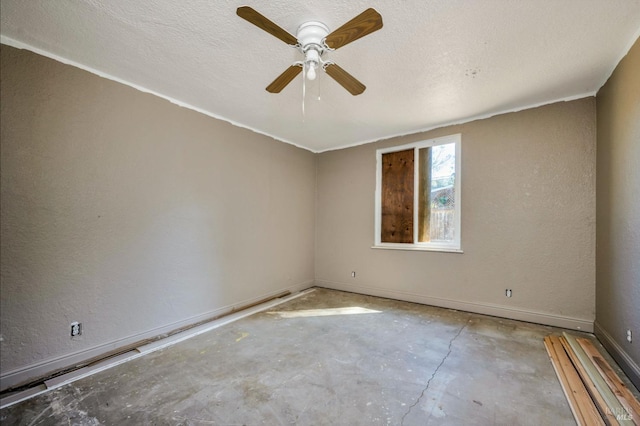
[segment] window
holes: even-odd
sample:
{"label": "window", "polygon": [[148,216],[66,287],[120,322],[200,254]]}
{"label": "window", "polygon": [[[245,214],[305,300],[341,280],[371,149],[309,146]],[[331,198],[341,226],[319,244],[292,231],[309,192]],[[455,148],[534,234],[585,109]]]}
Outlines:
{"label": "window", "polygon": [[461,136],[457,134],[401,146],[377,150],[377,156],[375,238],[374,248],[450,251],[461,252],[460,238]]}

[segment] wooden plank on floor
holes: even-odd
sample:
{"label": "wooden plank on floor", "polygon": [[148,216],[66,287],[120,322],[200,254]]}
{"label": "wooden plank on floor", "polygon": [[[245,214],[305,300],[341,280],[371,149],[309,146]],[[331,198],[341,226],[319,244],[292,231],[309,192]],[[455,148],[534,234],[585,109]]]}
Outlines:
{"label": "wooden plank on floor", "polygon": [[604,421],[600,415],[594,403],[564,349],[558,336],[548,336],[544,338],[545,346],[550,357],[555,370],[575,419],[578,425],[605,425]]}
{"label": "wooden plank on floor", "polygon": [[586,359],[586,353],[579,354],[565,337],[560,337],[561,342],[566,352],[579,375],[588,392],[595,404],[597,409],[607,425],[614,426],[618,426],[619,424],[612,412],[609,408],[605,400],[598,390],[595,384],[591,378],[587,370],[587,365],[585,365],[585,361],[591,364],[591,362]]}
{"label": "wooden plank on floor", "polygon": [[598,391],[606,403],[608,408],[607,411],[616,417],[616,419],[621,425],[628,426],[635,424],[624,415],[626,411],[609,387],[593,363],[591,359],[584,350],[576,338],[564,332],[564,336],[573,349],[580,357],[588,373],[590,378],[594,383]]}
{"label": "wooden plank on floor", "polygon": [[[590,359],[610,389],[636,425],[640,426],[640,403],[622,381],[593,344],[588,339],[582,338],[576,338],[577,341]],[[625,413],[615,413],[624,415]]]}

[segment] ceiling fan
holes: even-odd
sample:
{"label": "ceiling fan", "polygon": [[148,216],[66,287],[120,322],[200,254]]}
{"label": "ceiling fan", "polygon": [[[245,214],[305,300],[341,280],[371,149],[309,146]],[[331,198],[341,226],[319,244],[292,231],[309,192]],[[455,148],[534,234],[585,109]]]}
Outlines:
{"label": "ceiling fan", "polygon": [[318,68],[322,68],[325,72],[354,96],[362,93],[366,88],[362,83],[332,61],[323,61],[323,55],[328,51],[337,49],[380,29],[383,25],[381,15],[371,7],[330,33],[328,27],[323,23],[314,21],[306,22],[299,26],[296,35],[292,35],[249,6],[242,6],[237,9],[237,15],[290,45],[297,48],[304,56],[304,61],[297,61],[288,68],[270,84],[265,89],[271,93],[280,93],[303,69],[307,79],[312,80],[316,78]]}

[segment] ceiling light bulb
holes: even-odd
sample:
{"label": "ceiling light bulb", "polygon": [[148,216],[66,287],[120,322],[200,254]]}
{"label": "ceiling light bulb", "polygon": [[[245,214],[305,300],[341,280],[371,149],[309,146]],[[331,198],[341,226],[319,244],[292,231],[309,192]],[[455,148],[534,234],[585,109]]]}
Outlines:
{"label": "ceiling light bulb", "polygon": [[313,62],[311,62],[310,64],[309,62],[307,76],[308,80],[315,80],[316,76],[316,70],[315,72],[316,64]]}

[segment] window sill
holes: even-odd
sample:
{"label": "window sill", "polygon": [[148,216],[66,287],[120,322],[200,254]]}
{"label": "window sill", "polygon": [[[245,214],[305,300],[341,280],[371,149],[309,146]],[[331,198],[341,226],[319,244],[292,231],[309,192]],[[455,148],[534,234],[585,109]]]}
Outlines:
{"label": "window sill", "polygon": [[390,245],[375,245],[370,248],[374,249],[395,250],[418,251],[444,252],[451,253],[464,253],[462,249],[453,248],[449,247],[430,247],[426,246],[406,245],[396,244]]}

